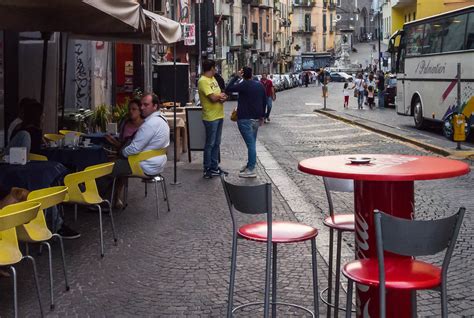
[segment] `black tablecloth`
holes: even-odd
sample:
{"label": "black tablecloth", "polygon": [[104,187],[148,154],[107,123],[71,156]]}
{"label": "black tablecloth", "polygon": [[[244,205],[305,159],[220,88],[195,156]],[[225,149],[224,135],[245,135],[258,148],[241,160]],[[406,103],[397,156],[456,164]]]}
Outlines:
{"label": "black tablecloth", "polygon": [[97,164],[104,163],[108,161],[107,155],[102,147],[93,145],[88,147],[70,148],[65,147],[63,148],[46,148],[41,150],[40,153],[46,156],[51,161],[55,161],[61,163],[68,168],[74,171],[81,171],[85,168]]}
{"label": "black tablecloth", "polygon": [[[105,135],[106,137],[107,133],[99,132],[95,133],[91,133],[83,135],[82,136],[83,139],[90,139],[90,141],[92,144],[101,145],[109,145],[110,143],[106,140]],[[112,135],[115,136],[119,136],[117,135]]]}
{"label": "black tablecloth", "polygon": [[13,187],[18,187],[27,189],[31,191],[52,186],[62,182],[63,177],[69,172],[66,167],[60,163],[52,161],[31,161],[24,165],[12,165],[4,163],[0,163],[0,187],[7,191]]}

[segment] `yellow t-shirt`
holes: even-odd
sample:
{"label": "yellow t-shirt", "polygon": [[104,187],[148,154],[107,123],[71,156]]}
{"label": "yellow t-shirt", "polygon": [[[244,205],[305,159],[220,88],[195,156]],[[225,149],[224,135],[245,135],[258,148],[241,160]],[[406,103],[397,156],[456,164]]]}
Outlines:
{"label": "yellow t-shirt", "polygon": [[222,103],[218,102],[212,102],[208,96],[208,95],[213,94],[220,94],[221,90],[217,82],[214,77],[210,78],[203,75],[200,78],[198,82],[198,89],[200,101],[203,108],[203,112],[202,119],[206,121],[212,121],[224,118],[224,107]]}

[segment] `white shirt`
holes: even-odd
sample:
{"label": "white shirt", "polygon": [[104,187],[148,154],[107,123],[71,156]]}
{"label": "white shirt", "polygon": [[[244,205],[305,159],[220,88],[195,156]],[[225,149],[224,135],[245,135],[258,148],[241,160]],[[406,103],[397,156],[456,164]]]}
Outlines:
{"label": "white shirt", "polygon": [[364,85],[365,81],[362,79],[356,79],[355,81],[356,89],[360,90],[358,91],[363,91],[365,90]]}
{"label": "white shirt", "polygon": [[349,91],[349,89],[343,89],[343,96],[350,96]]}
{"label": "white shirt", "polygon": [[22,119],[21,119],[17,117],[17,118],[14,119],[9,126],[7,136],[7,144],[10,141],[12,134],[14,130],[18,125],[22,123]]}
{"label": "white shirt", "polygon": [[[126,157],[148,150],[157,150],[168,147],[169,143],[170,130],[166,120],[159,112],[155,112],[147,117],[136,133],[130,145],[122,150],[122,154]],[[150,158],[141,162],[140,165],[145,174],[150,175],[155,175],[162,172],[167,160],[167,155],[163,155]]]}

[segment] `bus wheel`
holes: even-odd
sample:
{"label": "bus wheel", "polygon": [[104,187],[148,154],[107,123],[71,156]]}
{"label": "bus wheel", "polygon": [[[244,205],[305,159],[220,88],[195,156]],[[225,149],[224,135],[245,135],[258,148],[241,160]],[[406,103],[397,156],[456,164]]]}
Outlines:
{"label": "bus wheel", "polygon": [[415,99],[415,103],[413,109],[413,114],[414,118],[415,126],[417,129],[421,129],[425,127],[425,121],[423,117],[423,110],[421,101],[420,101],[419,98]]}

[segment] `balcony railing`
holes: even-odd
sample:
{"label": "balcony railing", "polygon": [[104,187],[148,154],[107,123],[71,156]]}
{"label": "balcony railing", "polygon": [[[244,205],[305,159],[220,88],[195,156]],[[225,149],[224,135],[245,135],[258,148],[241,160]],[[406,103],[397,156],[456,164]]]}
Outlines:
{"label": "balcony railing", "polygon": [[273,0],[259,0],[259,7],[262,8],[273,8]]}
{"label": "balcony railing", "polygon": [[293,29],[292,33],[312,33],[316,31],[316,27],[312,26],[313,27],[297,27],[294,31]]}
{"label": "balcony railing", "polygon": [[293,5],[296,7],[312,7],[316,5],[316,1],[312,0],[295,0]]}

